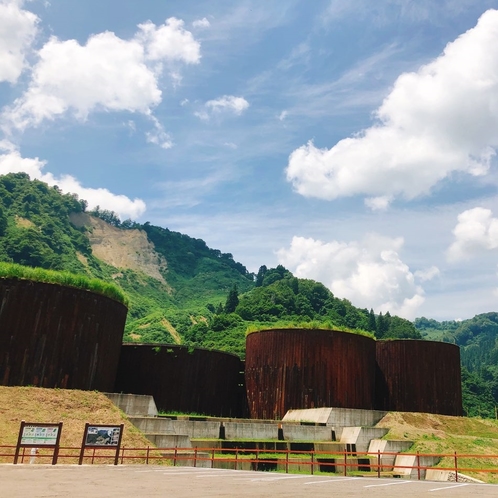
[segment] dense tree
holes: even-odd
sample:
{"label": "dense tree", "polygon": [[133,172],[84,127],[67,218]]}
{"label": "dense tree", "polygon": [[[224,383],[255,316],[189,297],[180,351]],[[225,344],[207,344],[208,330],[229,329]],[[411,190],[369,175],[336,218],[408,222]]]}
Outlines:
{"label": "dense tree", "polygon": [[389,312],[384,316],[381,311],[377,317],[376,330],[377,328],[377,333],[376,337],[380,339],[384,338],[387,333],[389,329],[389,319],[390,317]]}
{"label": "dense tree", "polygon": [[225,313],[233,313],[236,309],[239,303],[238,290],[236,284],[234,284],[232,288],[230,290],[227,297],[224,309]]}
{"label": "dense tree", "polygon": [[375,335],[377,332],[377,326],[375,314],[373,309],[370,309],[368,321],[368,326],[367,330],[374,333]]}
{"label": "dense tree", "polygon": [[257,287],[261,287],[263,284],[264,277],[268,269],[267,268],[265,265],[262,265],[259,269],[259,270],[256,277],[255,286]]}
{"label": "dense tree", "polygon": [[[416,330],[412,322],[397,316],[389,316],[389,325],[387,333],[384,336],[384,338],[401,339],[421,339],[422,337],[419,331]],[[389,313],[386,313],[386,318],[387,318]]]}

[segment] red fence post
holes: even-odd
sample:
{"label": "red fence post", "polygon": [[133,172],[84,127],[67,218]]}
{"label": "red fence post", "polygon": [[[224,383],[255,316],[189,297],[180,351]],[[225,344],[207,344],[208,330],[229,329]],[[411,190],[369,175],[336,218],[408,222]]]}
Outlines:
{"label": "red fence post", "polygon": [[151,447],[147,446],[146,459],[146,465],[148,465],[149,461],[149,452],[150,448]]}
{"label": "red fence post", "polygon": [[377,477],[380,478],[381,466],[381,459],[380,450],[378,450],[377,461]]}
{"label": "red fence post", "polygon": [[196,467],[197,463],[197,453],[198,449],[199,448],[195,447],[194,452],[194,467]]}
{"label": "red fence post", "polygon": [[458,464],[457,457],[457,453],[455,450],[454,454],[454,458],[455,472],[455,477],[457,483],[458,481]]}
{"label": "red fence post", "polygon": [[174,466],[176,466],[177,462],[177,446],[175,446],[174,457]]}
{"label": "red fence post", "polygon": [[421,475],[420,462],[420,458],[419,451],[417,451],[417,463],[418,479],[419,480],[421,479]]}
{"label": "red fence post", "polygon": [[347,476],[347,450],[345,450],[344,453],[344,472],[343,470],[344,476]]}

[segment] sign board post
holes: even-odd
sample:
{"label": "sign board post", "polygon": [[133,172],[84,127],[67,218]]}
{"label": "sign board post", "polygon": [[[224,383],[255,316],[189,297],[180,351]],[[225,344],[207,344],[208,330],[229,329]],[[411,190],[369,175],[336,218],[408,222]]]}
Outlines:
{"label": "sign board post", "polygon": [[124,424],[118,425],[95,425],[86,423],[81,448],[79,460],[78,464],[81,465],[83,461],[85,449],[87,448],[100,449],[106,449],[115,448],[116,452],[115,453],[114,465],[118,465],[120,447],[124,428]]}
{"label": "sign board post", "polygon": [[63,423],[59,422],[58,424],[48,423],[28,423],[22,420],[21,422],[14,459],[14,464],[18,463],[19,454],[21,448],[37,448],[41,447],[46,448],[53,448],[52,466],[56,464],[58,457]]}

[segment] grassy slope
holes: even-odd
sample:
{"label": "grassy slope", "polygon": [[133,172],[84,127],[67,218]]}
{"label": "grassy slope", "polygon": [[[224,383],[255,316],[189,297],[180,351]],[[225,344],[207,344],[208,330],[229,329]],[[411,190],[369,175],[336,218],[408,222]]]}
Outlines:
{"label": "grassy slope", "polygon": [[[434,453],[439,454],[452,454],[456,451],[458,455],[496,455],[495,459],[458,458],[458,467],[478,468],[498,468],[498,420],[476,418],[456,417],[433,414],[390,412],[376,426],[391,429],[385,438],[416,441],[408,453],[420,452],[426,454]],[[463,472],[486,482],[498,482],[498,474],[476,473],[465,471]],[[453,467],[453,458],[447,458],[440,462],[439,467]]]}
{"label": "grassy slope", "polygon": [[[130,447],[144,448],[151,444],[126,418],[122,413],[104,394],[94,391],[86,391],[38,388],[32,387],[0,387],[0,445],[16,445],[21,421],[44,423],[54,423],[63,422],[63,426],[61,438],[61,446],[80,447],[86,422],[101,425],[118,425],[124,422],[125,426],[123,436],[122,445]],[[12,458],[0,458],[0,462],[12,462]],[[60,463],[75,463],[64,458]],[[40,463],[48,463],[45,458]],[[3,449],[0,453],[6,453]]]}
{"label": "grassy slope", "polygon": [[[125,426],[122,445],[129,447],[145,447],[150,444],[145,438],[102,393],[91,391],[48,389],[29,387],[0,387],[0,445],[12,445],[16,443],[21,420],[32,422],[64,423],[61,441],[61,446],[80,447],[85,423],[118,425],[124,422]],[[459,467],[487,467],[498,466],[498,421],[494,420],[475,418],[454,417],[430,414],[393,412],[386,415],[376,426],[391,428],[386,438],[393,439],[412,440],[416,442],[409,452],[452,454],[456,451],[460,455],[497,455],[493,460],[459,458]],[[491,482],[498,482],[498,474],[493,475],[465,472],[484,481]],[[453,459],[442,460],[439,466],[453,466]],[[11,462],[12,458],[0,458],[0,462]],[[61,463],[74,463],[64,458]],[[41,463],[47,463],[45,458]]]}

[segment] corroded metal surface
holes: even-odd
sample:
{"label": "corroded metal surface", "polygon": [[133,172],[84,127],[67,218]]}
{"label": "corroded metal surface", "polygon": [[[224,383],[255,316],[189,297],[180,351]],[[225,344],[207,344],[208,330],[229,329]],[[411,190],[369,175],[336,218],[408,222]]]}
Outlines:
{"label": "corroded metal surface", "polygon": [[115,392],[152,395],[160,411],[174,411],[215,416],[240,417],[245,415],[245,391],[243,383],[243,362],[235,355],[219,351],[213,351],[197,348],[190,350],[184,346],[161,344],[124,344],[122,348],[115,388]]}
{"label": "corroded metal surface", "polygon": [[297,329],[259,331],[249,334],[246,340],[246,386],[251,418],[281,419],[289,409],[332,407],[374,409],[375,341],[365,336],[337,331]]}
{"label": "corroded metal surface", "polygon": [[0,385],[13,386],[31,385],[43,387],[108,391],[112,390],[116,374],[127,311],[124,305],[107,297],[80,289],[18,279],[0,279]]}
{"label": "corroded metal surface", "polygon": [[376,408],[382,410],[434,413],[449,415],[462,416],[462,405],[460,354],[459,347],[448,343],[417,340],[393,340],[391,341],[377,341],[376,348],[377,367],[376,378]]}

